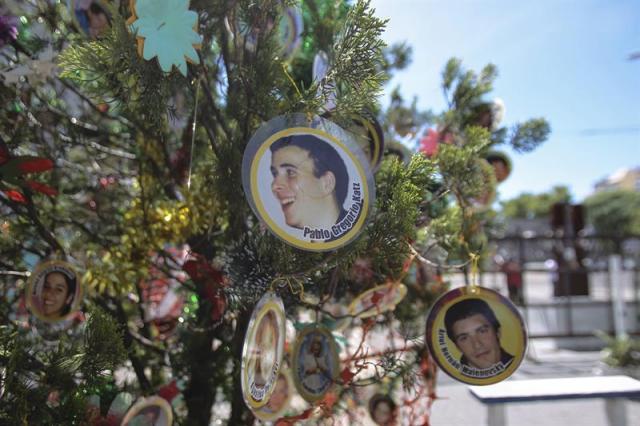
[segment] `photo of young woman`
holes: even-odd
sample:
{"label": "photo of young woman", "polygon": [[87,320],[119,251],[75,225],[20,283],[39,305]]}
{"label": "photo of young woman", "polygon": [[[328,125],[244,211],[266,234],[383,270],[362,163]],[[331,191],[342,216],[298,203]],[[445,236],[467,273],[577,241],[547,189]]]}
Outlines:
{"label": "photo of young woman", "polygon": [[82,293],[77,274],[69,264],[59,261],[50,261],[37,266],[29,281],[27,291],[27,303],[31,312],[40,319],[47,322],[56,322],[65,320],[78,309]]}

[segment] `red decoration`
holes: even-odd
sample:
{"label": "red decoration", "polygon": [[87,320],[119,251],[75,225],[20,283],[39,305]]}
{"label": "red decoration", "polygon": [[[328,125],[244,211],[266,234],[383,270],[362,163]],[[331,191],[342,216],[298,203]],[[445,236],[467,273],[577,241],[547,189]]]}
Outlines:
{"label": "red decoration", "polygon": [[427,135],[426,135],[420,140],[419,151],[423,153],[428,157],[432,157],[436,155],[438,151],[438,147],[440,140],[440,134],[433,129],[428,129]]}
{"label": "red decoration", "polygon": [[214,268],[201,256],[196,256],[194,260],[189,260],[183,265],[183,269],[191,278],[191,279],[203,289],[204,296],[211,304],[211,318],[213,322],[219,321],[222,317],[226,309],[226,299],[224,294],[222,288],[226,286],[225,280],[223,274],[218,270]]}
{"label": "red decoration", "polygon": [[171,403],[172,399],[176,397],[180,392],[175,380],[170,383],[159,389],[157,393],[160,397],[164,398],[167,402]]}
{"label": "red decoration", "polygon": [[4,142],[0,141],[0,192],[3,192],[10,200],[20,203],[27,203],[27,199],[20,191],[3,186],[1,181],[16,186],[26,187],[36,192],[51,196],[57,195],[57,191],[53,188],[45,184],[30,180],[24,180],[23,175],[31,173],[39,173],[50,170],[54,167],[53,161],[49,159],[40,157],[26,156],[11,157],[8,148]]}

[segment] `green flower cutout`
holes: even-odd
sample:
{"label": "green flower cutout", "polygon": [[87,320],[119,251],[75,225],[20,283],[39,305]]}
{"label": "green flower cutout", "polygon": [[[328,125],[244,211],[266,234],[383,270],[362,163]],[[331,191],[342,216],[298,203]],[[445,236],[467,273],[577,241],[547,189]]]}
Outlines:
{"label": "green flower cutout", "polygon": [[189,0],[132,0],[134,15],[129,21],[132,31],[136,31],[141,48],[141,53],[145,61],[157,56],[161,69],[167,73],[171,71],[171,67],[175,65],[182,75],[186,76],[187,68],[185,58],[197,63],[199,59],[195,50],[203,39],[194,29],[198,19],[197,13],[189,9]]}

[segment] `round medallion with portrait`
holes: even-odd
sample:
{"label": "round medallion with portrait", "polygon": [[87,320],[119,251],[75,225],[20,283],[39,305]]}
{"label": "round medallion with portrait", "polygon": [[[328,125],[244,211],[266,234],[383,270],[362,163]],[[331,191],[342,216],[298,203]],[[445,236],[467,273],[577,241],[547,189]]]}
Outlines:
{"label": "round medallion with portrait", "polygon": [[330,331],[319,325],[311,325],[302,329],[296,338],[293,349],[292,368],[293,381],[297,390],[306,401],[313,402],[322,398],[333,386],[339,373],[339,361],[336,343]]}
{"label": "round medallion with portrait", "polygon": [[27,287],[27,305],[30,311],[39,319],[46,322],[58,322],[66,320],[78,310],[82,299],[82,287],[77,274],[74,269],[69,263],[58,260],[51,260],[38,264],[28,280]]}
{"label": "round medallion with portrait", "polygon": [[450,376],[465,383],[476,385],[492,384],[508,378],[519,366],[525,355],[527,343],[527,334],[523,319],[516,307],[507,299],[495,291],[481,287],[472,286],[453,289],[439,298],[432,308],[427,318],[426,335],[427,344],[436,363]]}
{"label": "round medallion with portrait", "polygon": [[285,336],[286,332],[284,308],[282,301],[274,292],[267,292],[258,302],[254,309],[248,325],[243,348],[241,364],[241,381],[243,396],[248,406],[254,410],[267,404],[271,395],[275,388],[283,357]]}
{"label": "round medallion with portrait", "polygon": [[251,207],[272,233],[295,247],[311,251],[323,251],[335,249],[349,243],[361,232],[372,204],[374,195],[373,178],[367,161],[351,135],[327,120],[317,117],[310,120],[303,114],[294,114],[290,116],[278,117],[261,126],[249,142],[243,158],[243,186]]}

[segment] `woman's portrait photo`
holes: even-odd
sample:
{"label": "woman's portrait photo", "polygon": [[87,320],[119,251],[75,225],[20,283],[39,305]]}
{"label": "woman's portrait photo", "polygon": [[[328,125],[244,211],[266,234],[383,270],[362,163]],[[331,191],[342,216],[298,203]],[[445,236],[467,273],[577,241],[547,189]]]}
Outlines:
{"label": "woman's portrait photo", "polygon": [[370,169],[362,151],[350,135],[344,137],[350,140],[347,145],[327,132],[309,127],[293,127],[274,133],[265,140],[255,135],[247,148],[243,165],[243,184],[253,209],[272,232],[293,246],[314,251],[329,250],[343,245],[356,236],[364,224],[369,208],[372,193],[369,183]]}
{"label": "woman's portrait photo", "polygon": [[171,426],[173,420],[173,416],[171,407],[165,399],[158,396],[145,398],[133,405],[126,414],[122,422],[122,426]]}
{"label": "woman's portrait photo", "polygon": [[30,311],[41,320],[48,322],[56,322],[65,320],[78,309],[81,301],[82,291],[78,277],[71,265],[60,261],[49,261],[37,266],[28,283],[27,293],[28,297],[27,301]]}
{"label": "woman's portrait photo", "polygon": [[427,321],[427,339],[429,348],[435,360],[444,371],[455,379],[471,384],[489,384],[498,382],[510,376],[522,361],[526,350],[526,330],[522,318],[514,305],[507,299],[495,291],[480,287],[469,290],[464,286],[450,291],[444,295],[434,304]]}
{"label": "woman's portrait photo", "polygon": [[285,335],[284,312],[279,299],[274,300],[276,296],[268,294],[258,302],[248,328],[243,350],[242,369],[243,393],[251,408],[258,408],[267,404],[276,384],[283,357]]}
{"label": "woman's portrait photo", "polygon": [[102,0],[69,0],[70,9],[77,26],[86,34],[93,38],[99,37],[110,25],[110,18],[106,6]]}
{"label": "woman's portrait photo", "polygon": [[293,368],[294,379],[299,393],[308,401],[314,401],[320,399],[333,385],[338,373],[338,360],[336,344],[330,332],[323,327],[311,326],[302,330],[296,341],[294,349]]}

